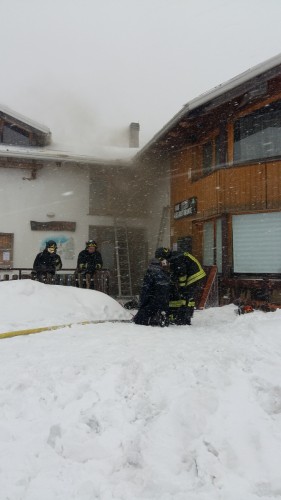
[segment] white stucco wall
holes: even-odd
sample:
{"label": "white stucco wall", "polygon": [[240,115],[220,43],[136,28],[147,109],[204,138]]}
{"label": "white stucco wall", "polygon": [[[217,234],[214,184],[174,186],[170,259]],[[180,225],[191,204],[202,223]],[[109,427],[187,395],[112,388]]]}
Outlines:
{"label": "white stucco wall", "polygon": [[[89,235],[89,226],[114,226],[114,217],[89,216],[89,183],[90,175],[89,168],[85,166],[60,166],[48,165],[37,171],[36,179],[30,181],[30,170],[15,168],[0,168],[0,233],[14,233],[14,245],[13,268],[32,268],[35,256],[42,249],[42,242],[48,239],[71,238],[74,251],[72,259],[66,258],[67,254],[63,251],[57,251],[61,256],[64,269],[76,267],[78,253],[84,248]],[[148,212],[148,216],[142,217],[140,208],[140,215],[137,219],[132,213],[132,218],[120,218],[129,226],[147,227],[148,247],[148,258],[153,256],[156,246],[163,206],[169,205],[169,180],[164,167],[162,172],[142,172],[142,185],[144,185],[144,205]],[[30,221],[46,222],[55,221],[67,221],[76,223],[76,232],[43,231],[31,230]],[[163,244],[169,246],[169,220]],[[149,185],[146,190],[146,174]],[[53,218],[47,215],[54,214]]]}
{"label": "white stucco wall", "polygon": [[[30,177],[30,171],[14,168],[0,168],[0,232],[9,233],[14,233],[14,267],[32,267],[35,256],[39,251],[43,240],[57,238],[61,236],[72,237],[74,244],[74,259],[64,259],[62,254],[63,268],[75,268],[78,254],[85,246],[85,242],[88,238],[88,229],[90,224],[103,223],[101,216],[97,219],[88,215],[89,205],[89,175],[87,167],[74,167],[64,166],[60,167],[46,166],[37,172],[36,180],[23,180]],[[40,231],[31,230],[30,220],[43,222],[56,221],[69,221],[76,222],[76,232]],[[51,219],[47,214],[56,214]]]}
{"label": "white stucco wall", "polygon": [[[147,233],[148,235],[148,254],[149,258],[154,257],[155,250],[156,250],[163,208],[169,206],[170,206],[170,177],[169,162],[164,162],[160,165],[154,166],[148,165],[143,171],[144,178],[148,181],[144,181],[147,185],[147,191],[148,195],[146,199],[148,207]],[[166,217],[162,241],[160,242],[160,246],[170,246],[170,218],[169,213],[167,219]]]}

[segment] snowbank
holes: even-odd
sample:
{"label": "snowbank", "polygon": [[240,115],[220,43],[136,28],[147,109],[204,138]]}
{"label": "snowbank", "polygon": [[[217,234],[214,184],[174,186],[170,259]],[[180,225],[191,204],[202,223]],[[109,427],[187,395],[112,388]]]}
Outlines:
{"label": "snowbank", "polygon": [[56,325],[74,323],[85,321],[108,320],[122,320],[131,319],[132,315],[127,311],[116,301],[104,293],[92,290],[81,289],[73,287],[65,287],[57,285],[47,285],[31,280],[22,280],[18,281],[9,281],[0,283],[0,302],[1,306],[0,333],[5,331]]}

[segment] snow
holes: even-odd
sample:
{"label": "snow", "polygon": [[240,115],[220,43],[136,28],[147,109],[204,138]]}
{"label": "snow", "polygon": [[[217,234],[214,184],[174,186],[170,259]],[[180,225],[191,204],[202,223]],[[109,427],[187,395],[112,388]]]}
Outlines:
{"label": "snow", "polygon": [[50,147],[46,147],[42,148],[38,147],[32,147],[16,146],[4,144],[0,145],[0,157],[5,157],[37,159],[64,161],[95,164],[105,161],[110,164],[121,162],[125,164],[129,162],[137,153],[138,149],[126,147],[100,146],[92,146],[91,149],[87,148],[84,148],[83,144],[78,145],[73,143],[73,147],[72,148],[65,144],[52,143]]}
{"label": "snow", "polygon": [[235,305],[196,311],[192,326],[171,326],[167,328],[153,328],[122,322],[90,323],[98,320],[130,318],[132,314],[111,298],[99,292],[59,286],[45,285],[27,280],[15,282],[0,282],[1,316],[0,327],[1,333],[46,325],[73,324],[57,330],[0,339],[0,500],[122,500],[270,500],[281,497],[281,321],[281,312],[265,313],[259,311],[241,316],[235,315]]}

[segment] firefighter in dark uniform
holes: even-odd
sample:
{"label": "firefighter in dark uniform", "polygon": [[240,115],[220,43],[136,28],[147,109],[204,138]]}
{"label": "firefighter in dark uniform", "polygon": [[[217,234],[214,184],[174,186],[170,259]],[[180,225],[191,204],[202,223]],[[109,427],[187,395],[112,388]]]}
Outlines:
{"label": "firefighter in dark uniform", "polygon": [[133,320],[137,324],[149,326],[168,326],[169,322],[168,318],[169,310],[169,285],[170,281],[168,269],[168,261],[162,255],[152,259],[145,274],[139,300],[139,309]]}
{"label": "firefighter in dark uniform", "polygon": [[83,288],[94,289],[94,275],[97,270],[102,269],[103,263],[101,253],[97,249],[97,244],[94,240],[90,240],[86,242],[86,248],[80,252],[78,256],[76,274],[78,287]]}
{"label": "firefighter in dark uniform", "polygon": [[51,240],[47,241],[45,249],[37,255],[34,261],[33,268],[36,280],[49,284],[54,283],[55,281],[55,276],[56,272],[62,268],[62,262],[60,256],[56,254],[57,249],[57,245],[55,241]]}
{"label": "firefighter in dark uniform", "polygon": [[193,255],[188,252],[182,252],[172,251],[169,259],[171,276],[170,298],[169,307],[170,311],[169,316],[171,322],[180,325],[190,325],[195,306],[195,298],[198,292],[198,290],[202,285],[202,280],[205,278],[206,274],[200,263]]}

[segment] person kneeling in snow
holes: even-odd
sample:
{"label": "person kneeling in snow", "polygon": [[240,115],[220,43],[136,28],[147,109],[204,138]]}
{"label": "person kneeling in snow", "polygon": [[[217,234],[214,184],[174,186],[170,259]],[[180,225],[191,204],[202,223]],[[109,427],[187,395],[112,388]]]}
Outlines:
{"label": "person kneeling in snow", "polygon": [[139,309],[133,320],[137,324],[149,326],[168,326],[169,296],[169,282],[168,263],[165,258],[160,257],[152,259],[145,274],[139,300]]}

